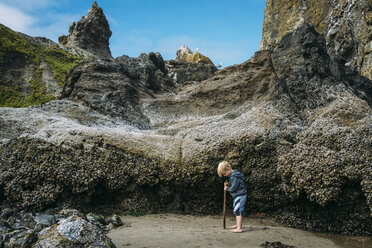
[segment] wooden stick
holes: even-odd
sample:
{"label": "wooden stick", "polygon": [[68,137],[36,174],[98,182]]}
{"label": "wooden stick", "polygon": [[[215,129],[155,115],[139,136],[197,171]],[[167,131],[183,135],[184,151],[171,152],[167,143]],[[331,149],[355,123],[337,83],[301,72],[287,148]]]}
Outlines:
{"label": "wooden stick", "polygon": [[226,191],[224,188],[224,197],[223,212],[223,228],[226,229]]}

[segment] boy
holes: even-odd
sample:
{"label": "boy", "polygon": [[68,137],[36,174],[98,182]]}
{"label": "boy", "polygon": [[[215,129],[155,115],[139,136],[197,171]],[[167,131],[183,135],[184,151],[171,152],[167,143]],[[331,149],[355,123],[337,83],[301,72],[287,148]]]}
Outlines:
{"label": "boy", "polygon": [[242,233],[242,214],[244,210],[244,206],[246,202],[247,196],[247,191],[244,184],[244,176],[240,172],[236,170],[232,170],[231,166],[228,161],[223,161],[219,163],[217,171],[219,176],[225,176],[229,177],[229,182],[224,182],[224,190],[229,192],[233,198],[233,206],[234,210],[233,211],[236,218],[236,225],[230,227],[232,233]]}

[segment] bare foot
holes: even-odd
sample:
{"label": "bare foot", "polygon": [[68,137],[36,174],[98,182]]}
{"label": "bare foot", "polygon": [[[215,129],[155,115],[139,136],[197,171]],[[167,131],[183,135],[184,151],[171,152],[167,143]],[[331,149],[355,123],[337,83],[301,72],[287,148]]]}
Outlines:
{"label": "bare foot", "polygon": [[231,232],[236,233],[242,233],[243,232],[242,229],[234,229],[232,230],[231,231]]}
{"label": "bare foot", "polygon": [[237,227],[237,225],[232,225],[234,226],[230,226],[229,229],[236,229]]}

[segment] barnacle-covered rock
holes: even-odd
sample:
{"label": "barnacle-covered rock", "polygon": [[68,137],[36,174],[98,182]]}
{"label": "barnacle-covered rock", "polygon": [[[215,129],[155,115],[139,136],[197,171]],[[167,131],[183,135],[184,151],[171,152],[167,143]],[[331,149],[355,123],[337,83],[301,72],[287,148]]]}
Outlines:
{"label": "barnacle-covered rock", "polygon": [[38,240],[33,247],[37,248],[50,247],[107,247],[111,248],[115,246],[109,238],[105,235],[101,229],[82,218],[74,215],[66,219],[61,220],[56,224],[43,230],[39,233]]}

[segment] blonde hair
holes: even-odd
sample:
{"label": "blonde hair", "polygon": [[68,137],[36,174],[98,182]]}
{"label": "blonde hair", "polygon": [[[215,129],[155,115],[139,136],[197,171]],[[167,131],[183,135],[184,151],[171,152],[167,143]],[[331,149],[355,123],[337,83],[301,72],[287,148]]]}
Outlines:
{"label": "blonde hair", "polygon": [[221,161],[218,166],[217,170],[218,174],[220,177],[226,172],[230,169],[231,169],[231,166],[229,162],[225,161]]}

